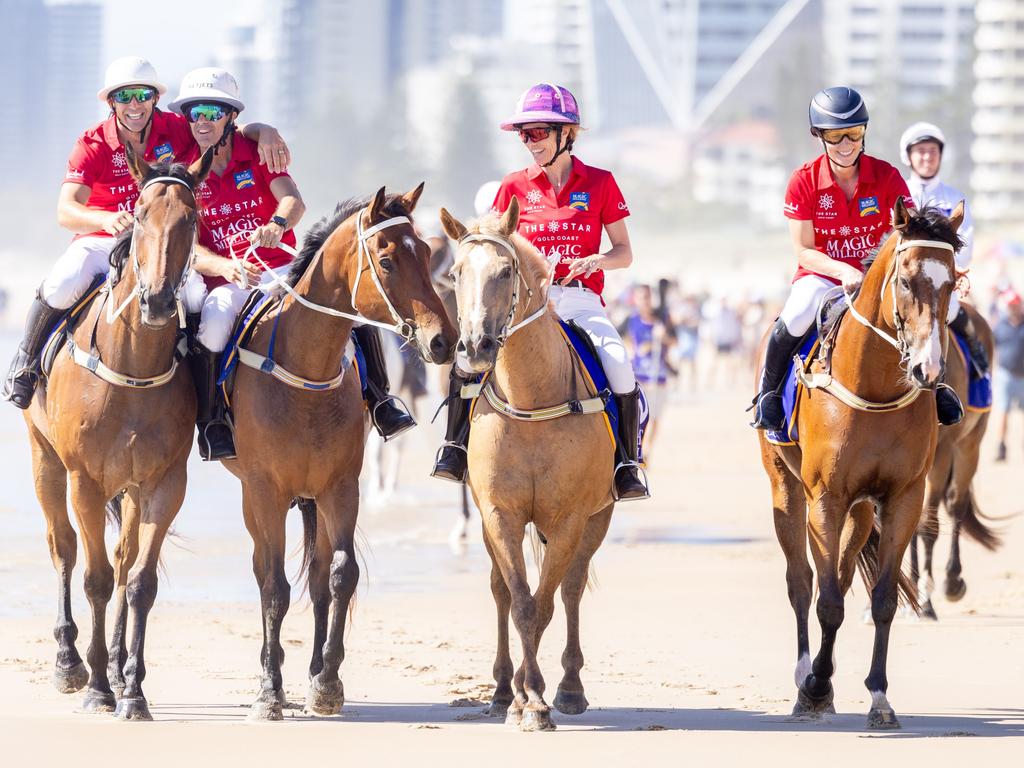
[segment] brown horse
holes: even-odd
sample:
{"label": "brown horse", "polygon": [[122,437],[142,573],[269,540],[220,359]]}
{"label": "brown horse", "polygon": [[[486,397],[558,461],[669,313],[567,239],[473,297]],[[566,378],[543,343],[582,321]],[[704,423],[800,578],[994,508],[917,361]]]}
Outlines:
{"label": "brown horse", "polygon": [[209,171],[213,153],[207,153],[192,166],[149,166],[126,145],[129,169],[140,189],[134,227],[115,245],[111,259],[114,266],[105,292],[89,308],[73,333],[72,354],[58,354],[45,382],[25,416],[31,441],[36,491],[47,520],[51,556],[60,580],[60,601],[55,636],[59,645],[54,682],[64,693],[80,689],[86,682],[86,672],[75,646],[77,629],[70,612],[70,578],[76,559],[77,538],[69,522],[66,500],[68,488],[86,555],[85,589],[92,611],[92,634],[87,654],[89,669],[85,711],[111,711],[116,702],[108,678],[108,654],[105,644],[105,614],[116,580],[104,545],[105,503],[125,488],[138,505],[131,571],[119,569],[117,583],[131,613],[131,653],[122,632],[118,641],[124,651],[110,664],[119,673],[124,660],[124,692],[116,703],[116,713],[121,719],[151,719],[142,689],[145,670],[143,655],[147,618],[157,592],[157,568],[162,542],[183,501],[196,406],[189,370],[176,364],[180,350],[177,318],[183,317],[178,296],[191,262],[197,226],[195,189]]}
{"label": "brown horse", "polygon": [[[505,714],[524,731],[554,729],[544,697],[545,683],[536,658],[541,637],[554,612],[554,592],[560,588],[567,616],[568,636],[562,659],[564,674],[553,705],[565,714],[581,714],[588,706],[579,674],[584,662],[579,640],[579,609],[591,558],[605,536],[612,514],[613,445],[602,407],[547,421],[536,416],[587,394],[587,384],[577,367],[546,298],[547,261],[517,233],[519,206],[515,198],[500,221],[492,214],[468,229],[442,208],[442,222],[448,235],[459,243],[453,269],[460,318],[460,349],[474,372],[489,372],[490,393],[476,401],[468,447],[469,485],[481,514],[485,546],[492,560],[491,587],[498,613],[498,647],[493,670],[497,686],[489,710],[494,715]],[[532,522],[547,540],[537,592],[531,594],[523,553],[525,526]],[[513,679],[508,626],[510,612],[522,642],[523,661]]]}
{"label": "brown horse", "polygon": [[[944,503],[952,521],[949,557],[947,561],[944,591],[946,598],[953,603],[960,600],[966,592],[966,584],[961,576],[962,568],[959,543],[961,531],[990,551],[996,549],[1001,543],[998,534],[988,526],[976,502],[973,481],[978,466],[981,444],[989,421],[989,411],[968,408],[963,420],[957,425],[940,428],[934,463],[927,480],[924,511],[918,530],[911,543],[911,576],[917,585],[922,617],[937,618],[931,599],[934,582],[932,572],[933,551],[939,532],[939,506]],[[968,398],[968,372],[964,358],[951,338],[955,351],[948,356],[945,382],[954,388],[964,404]],[[967,311],[990,360],[993,356],[994,347],[991,328],[977,310],[966,303],[961,304]],[[924,574],[919,571],[917,543],[919,538],[923,541],[924,557]]]}
{"label": "brown horse", "polygon": [[[797,624],[798,661],[796,671],[798,696],[793,715],[815,716],[833,710],[834,645],[844,614],[844,601],[859,560],[867,582],[873,582],[871,611],[875,626],[874,648],[866,686],[873,697],[867,725],[877,728],[900,727],[887,698],[886,666],[889,636],[899,590],[907,594],[911,585],[901,574],[901,561],[920,517],[937,440],[934,389],[943,374],[946,312],[956,276],[953,255],[962,244],[956,232],[963,218],[962,204],[948,220],[935,209],[908,212],[900,199],[894,210],[894,232],[883,242],[867,270],[861,288],[836,332],[830,364],[815,362],[796,403],[800,445],[776,446],[759,433],[763,464],[771,482],[776,532],[787,561],[787,585]],[[807,559],[808,538],[818,577],[817,615],[822,629],[821,649],[812,664],[809,652],[808,621],[813,575]]]}
{"label": "brown horse", "polygon": [[346,615],[360,575],[353,544],[359,504],[359,480],[368,423],[359,381],[346,353],[354,318],[383,325],[393,323],[428,362],[443,363],[451,358],[456,333],[429,281],[426,244],[416,236],[410,217],[423,188],[423,184],[403,196],[386,196],[382,187],[371,201],[348,201],[310,231],[288,277],[289,288],[278,306],[260,321],[245,348],[267,359],[274,334],[277,340],[269,367],[291,379],[287,383],[246,364],[238,367],[232,395],[237,459],[223,463],[242,483],[244,521],[254,541],[253,568],[261,593],[264,632],[261,690],[249,716],[254,719],[279,720],[286,700],[282,684],[280,628],[290,603],[290,588],[285,573],[285,518],[292,498],[300,497],[306,531],[306,564],[315,624],[307,709],[318,714],[335,714],[345,701],[339,671],[343,658]]}

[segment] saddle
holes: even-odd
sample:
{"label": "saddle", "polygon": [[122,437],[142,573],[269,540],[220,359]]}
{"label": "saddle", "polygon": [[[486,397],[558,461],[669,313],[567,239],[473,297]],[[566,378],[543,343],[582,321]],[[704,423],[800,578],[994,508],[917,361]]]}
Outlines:
{"label": "saddle", "polygon": [[55,326],[43,347],[40,357],[40,365],[43,379],[49,375],[57,355],[68,343],[74,331],[94,299],[98,296],[106,280],[105,274],[96,278],[88,290],[71,308],[67,310]]}

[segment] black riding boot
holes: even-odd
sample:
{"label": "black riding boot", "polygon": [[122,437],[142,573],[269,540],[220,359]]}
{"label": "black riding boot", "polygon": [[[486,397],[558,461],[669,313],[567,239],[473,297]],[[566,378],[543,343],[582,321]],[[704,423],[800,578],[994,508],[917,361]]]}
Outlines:
{"label": "black riding boot", "polygon": [[54,325],[66,310],[56,309],[45,303],[37,294],[30,308],[26,319],[24,336],[19,345],[3,387],[3,398],[10,401],[19,408],[27,409],[31,403],[40,376],[39,365],[40,352]]}
{"label": "black riding boot", "polygon": [[213,352],[195,341],[190,357],[190,363],[197,396],[197,443],[201,458],[206,461],[236,458],[233,435],[224,403],[218,392],[217,381],[221,353]]}
{"label": "black riding boot", "polygon": [[771,431],[781,431],[785,425],[785,414],[780,390],[790,363],[797,349],[802,337],[793,336],[787,330],[783,321],[779,319],[775,324],[769,337],[766,352],[765,365],[761,381],[760,391],[755,398],[755,419],[750,425],[756,429],[763,429]]}
{"label": "black riding boot", "polygon": [[990,364],[987,351],[978,337],[973,322],[964,307],[960,306],[958,313],[952,322],[947,325],[959,335],[964,338],[969,348],[978,377],[984,377],[990,374]]}
{"label": "black riding boot", "polygon": [[438,452],[431,476],[459,483],[465,483],[467,475],[467,450],[470,427],[469,416],[471,400],[461,398],[461,388],[466,381],[461,377],[457,367],[453,365],[450,376],[449,395],[447,402],[447,425],[444,443]]}
{"label": "black riding boot", "polygon": [[650,497],[645,475],[639,463],[639,384],[632,392],[624,394],[614,394],[619,416],[618,420],[617,463],[614,476],[614,497],[619,501],[643,500]]}
{"label": "black riding boot", "polygon": [[946,426],[952,426],[958,424],[964,417],[964,409],[961,401],[955,390],[941,383],[936,389],[936,405],[937,417],[940,424]]}
{"label": "black riding boot", "polygon": [[366,365],[367,388],[365,395],[369,409],[371,421],[385,442],[416,426],[415,420],[400,401],[389,393],[389,381],[379,334],[376,328],[369,326],[361,326],[353,329],[353,335],[363,354]]}

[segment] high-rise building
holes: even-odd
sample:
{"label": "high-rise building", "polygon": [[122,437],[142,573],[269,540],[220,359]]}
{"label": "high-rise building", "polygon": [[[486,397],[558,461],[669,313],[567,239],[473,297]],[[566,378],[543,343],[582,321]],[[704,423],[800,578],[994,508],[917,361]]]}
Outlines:
{"label": "high-rise building", "polygon": [[245,108],[244,122],[262,122],[276,124],[276,114],[272,113],[274,98],[274,69],[270,65],[269,60],[258,44],[258,30],[256,25],[250,24],[234,25],[228,29],[225,43],[217,53],[216,58],[217,65],[229,71],[237,80]]}
{"label": "high-rise building", "polygon": [[973,98],[975,109],[973,124],[976,137],[972,149],[972,157],[975,165],[971,180],[975,218],[996,221],[1013,219],[1019,223],[1021,207],[1024,203],[1024,4],[1018,0],[977,0],[976,60],[974,70],[976,82]]}
{"label": "high-rise building", "polygon": [[7,91],[6,97],[0,101],[0,165],[10,173],[15,173],[28,160],[34,162],[45,143],[44,137],[46,114],[40,99],[45,90],[40,79],[45,76],[46,49],[46,8],[41,0],[0,0],[0,16],[4,24],[4,41],[0,48],[0,71],[4,72]]}

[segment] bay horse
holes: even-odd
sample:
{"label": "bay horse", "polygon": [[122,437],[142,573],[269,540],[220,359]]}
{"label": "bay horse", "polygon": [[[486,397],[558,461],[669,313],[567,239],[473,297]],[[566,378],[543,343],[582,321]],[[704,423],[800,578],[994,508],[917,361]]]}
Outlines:
{"label": "bay horse", "polygon": [[[945,365],[945,319],[956,276],[954,253],[963,244],[956,232],[963,219],[962,203],[947,220],[936,208],[909,212],[900,198],[894,209],[894,227],[868,266],[861,287],[835,333],[830,363],[815,361],[797,398],[798,445],[775,445],[759,432],[762,461],[771,483],[776,532],[787,561],[787,588],[797,624],[796,716],[816,717],[833,710],[834,646],[844,615],[844,600],[859,562],[867,583],[871,584],[871,607],[875,636],[870,670],[865,682],[872,699],[867,721],[871,728],[897,728],[900,724],[887,698],[886,666],[890,630],[900,591],[913,604],[912,585],[901,573],[901,563],[922,512],[926,484],[938,438],[934,388],[939,385]],[[822,633],[820,649],[812,663],[809,655],[808,618],[814,578],[807,557],[808,539],[818,578],[817,614]]]}
{"label": "bay horse", "polygon": [[[141,686],[145,676],[144,647],[147,620],[157,592],[157,566],[163,540],[182,503],[196,411],[195,393],[188,369],[178,363],[182,355],[180,326],[184,317],[179,295],[191,270],[197,226],[196,189],[209,172],[213,154],[209,151],[192,165],[150,165],[126,146],[128,169],[140,190],[133,227],[120,237],[111,254],[112,269],[104,290],[84,313],[68,344],[69,355],[60,351],[25,417],[31,444],[36,492],[47,522],[51,558],[60,578],[58,618],[54,633],[59,646],[54,677],[57,689],[69,693],[88,685],[83,710],[111,711],[124,720],[152,720]],[[131,568],[117,569],[118,591],[125,595],[125,610],[116,623],[132,625],[130,648],[122,631],[117,642],[124,650],[111,660],[105,645],[105,614],[116,580],[104,543],[105,504],[125,489],[137,504]],[[70,582],[78,544],[67,513],[68,490],[87,558],[84,585],[92,612],[92,634],[87,653],[88,673],[75,646],[78,630],[71,613]],[[115,700],[108,676],[108,661],[119,676],[123,662],[123,694]]]}
{"label": "bay horse", "polygon": [[[989,421],[989,411],[966,408],[964,419],[957,425],[940,427],[935,459],[927,480],[923,516],[910,545],[911,561],[911,577],[917,586],[917,596],[923,618],[937,619],[931,597],[934,586],[932,570],[933,551],[939,532],[939,507],[944,504],[952,521],[949,556],[945,568],[944,594],[950,602],[960,601],[966,591],[966,583],[963,579],[959,545],[961,532],[991,551],[1001,544],[1001,538],[987,523],[977,504],[973,483],[978,466],[982,441]],[[965,358],[957,352],[948,356],[945,382],[955,389],[964,404],[968,402],[968,372]],[[991,328],[975,307],[962,302],[989,357],[993,360],[994,346]],[[923,543],[923,574],[919,569],[917,539]]]}
{"label": "bay horse", "polygon": [[264,633],[261,688],[249,718],[280,721],[286,700],[282,682],[280,629],[290,601],[290,586],[285,574],[285,520],[292,498],[301,498],[305,535],[305,564],[314,617],[314,636],[307,710],[323,716],[340,712],[345,697],[339,670],[343,660],[346,616],[359,576],[354,537],[359,507],[359,479],[368,425],[360,383],[346,352],[354,320],[381,326],[400,333],[428,362],[443,363],[451,358],[456,333],[429,281],[426,244],[416,236],[410,218],[424,186],[402,195],[386,195],[383,186],[371,200],[348,200],[309,232],[274,308],[259,321],[244,348],[264,362],[239,365],[231,394],[237,458],[223,463],[241,482],[243,517],[254,544],[253,569],[261,594]]}
{"label": "bay horse", "polygon": [[[492,563],[490,586],[497,610],[498,641],[493,673],[497,685],[488,711],[527,731],[554,729],[549,706],[544,699],[545,683],[537,658],[539,642],[554,613],[554,594],[560,587],[567,618],[568,636],[562,659],[564,674],[553,703],[564,714],[580,714],[588,707],[579,673],[584,664],[579,635],[579,609],[591,559],[604,538],[611,518],[614,448],[602,406],[549,421],[536,418],[538,412],[571,411],[570,402],[589,391],[545,296],[549,272],[547,261],[517,231],[519,205],[515,197],[500,220],[495,214],[482,218],[469,229],[442,208],[441,219],[446,233],[458,243],[452,274],[455,281],[460,332],[459,350],[474,372],[489,374],[483,386],[492,388],[475,402],[468,446],[468,483],[481,514],[484,543]],[[547,539],[537,591],[531,594],[523,552],[524,533],[529,522]],[[523,661],[514,676],[509,647],[509,613],[522,642]]]}

